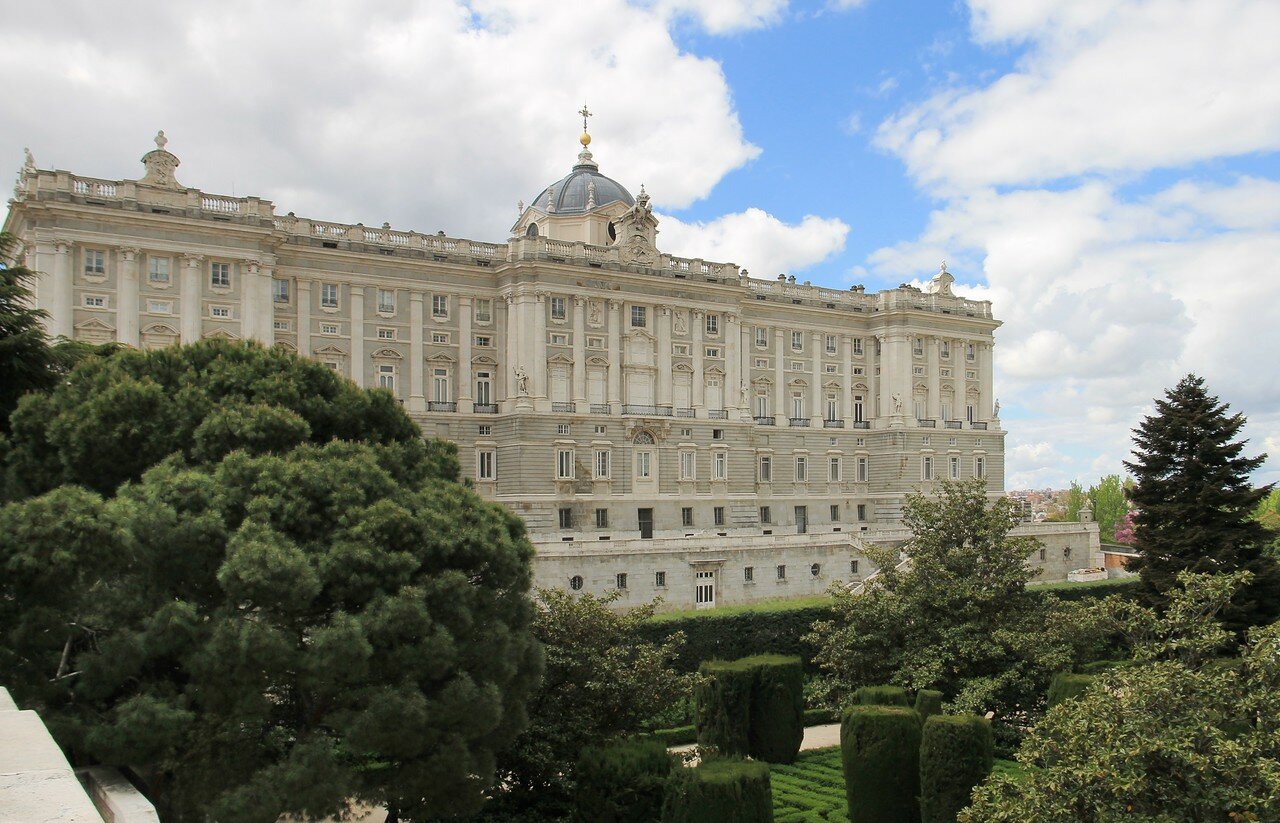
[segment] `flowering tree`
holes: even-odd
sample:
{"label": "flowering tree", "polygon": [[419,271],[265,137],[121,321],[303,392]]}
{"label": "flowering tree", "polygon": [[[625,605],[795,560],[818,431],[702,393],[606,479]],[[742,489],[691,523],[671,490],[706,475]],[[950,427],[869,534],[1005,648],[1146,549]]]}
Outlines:
{"label": "flowering tree", "polygon": [[1125,545],[1133,545],[1135,538],[1134,533],[1136,512],[1131,510],[1127,512],[1116,527],[1114,536],[1116,542]]}

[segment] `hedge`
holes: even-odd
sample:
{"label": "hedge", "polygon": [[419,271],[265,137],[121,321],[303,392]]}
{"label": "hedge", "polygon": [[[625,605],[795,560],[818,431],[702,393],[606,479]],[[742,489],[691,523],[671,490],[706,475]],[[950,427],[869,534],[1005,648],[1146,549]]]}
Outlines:
{"label": "hedge", "polygon": [[855,703],[859,705],[880,705],[910,707],[910,702],[906,691],[903,687],[889,686],[864,686],[856,690],[855,697]]}
{"label": "hedge", "polygon": [[919,819],[919,794],[921,729],[918,716],[913,709],[898,706],[858,705],[846,711],[841,724],[841,747],[850,823],[916,823]]}
{"label": "hedge", "polygon": [[994,746],[991,728],[987,719],[974,715],[933,715],[923,724],[920,754],[920,803],[922,823],[954,823],[959,812],[970,804],[973,787],[987,779],[994,765]]}
{"label": "hedge", "polygon": [[[676,746],[697,743],[697,732],[694,724],[653,731],[652,735],[668,746]],[[803,716],[804,727],[833,724],[839,722],[839,713],[835,710],[824,708],[805,709]]]}
{"label": "hedge", "polygon": [[768,764],[762,762],[723,758],[706,760],[694,769],[676,769],[668,779],[661,815],[662,823],[773,823],[773,807]]}
{"label": "hedge", "polygon": [[573,819],[579,823],[649,823],[657,819],[661,811],[666,783],[675,763],[674,758],[667,753],[665,744],[657,738],[616,743],[601,747],[589,747],[581,753],[575,773],[576,786]]}
{"label": "hedge", "polygon": [[697,738],[701,745],[713,747],[726,754],[749,755],[754,758],[771,762],[791,763],[798,752],[804,735],[803,670],[800,658],[777,655],[758,655],[733,661],[711,661],[702,665],[699,670],[705,677],[695,690]]}
{"label": "hedge", "polygon": [[1047,695],[1047,707],[1052,707],[1068,700],[1074,699],[1085,692],[1094,679],[1093,675],[1062,672],[1053,677]]}
{"label": "hedge", "polygon": [[922,689],[917,694],[914,708],[919,715],[923,724],[932,715],[942,714],[943,695],[942,691]]}
{"label": "hedge", "polygon": [[[641,626],[640,633],[644,640],[660,643],[676,632],[684,632],[685,642],[674,660],[675,668],[685,672],[696,671],[702,662],[719,659],[734,659],[758,653],[763,648],[780,654],[800,655],[807,672],[817,672],[813,659],[817,649],[800,639],[811,632],[814,621],[834,619],[834,606],[829,603],[815,605],[810,599],[793,608],[783,608],[774,602],[758,611],[741,611],[722,613],[712,610],[676,617],[657,616]],[[1049,595],[1071,601],[1118,595],[1131,599],[1136,597],[1138,578],[1093,583],[1054,584],[1027,588],[1033,595]]]}

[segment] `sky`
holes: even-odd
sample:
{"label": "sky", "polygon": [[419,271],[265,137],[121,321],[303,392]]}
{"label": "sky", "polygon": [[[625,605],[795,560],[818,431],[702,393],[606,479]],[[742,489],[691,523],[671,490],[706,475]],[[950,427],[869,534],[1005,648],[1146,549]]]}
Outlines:
{"label": "sky", "polygon": [[1280,481],[1280,63],[1280,2],[1235,0],[641,0],[297,2],[0,2],[0,162],[17,171],[27,146],[40,166],[111,179],[137,178],[156,129],[165,129],[182,184],[210,192],[270,198],[279,212],[501,242],[525,202],[573,165],[585,102],[600,169],[635,192],[644,184],[661,219],[659,245],[666,252],[743,265],[757,278],[786,273],[822,286],[873,290],[926,281],[945,259],[961,294],[994,302],[996,387],[1007,431],[1007,488],[1059,487],[1123,470],[1132,430],[1162,392],[1189,371],[1205,376],[1210,390],[1247,418],[1248,454],[1270,453],[1256,482]]}

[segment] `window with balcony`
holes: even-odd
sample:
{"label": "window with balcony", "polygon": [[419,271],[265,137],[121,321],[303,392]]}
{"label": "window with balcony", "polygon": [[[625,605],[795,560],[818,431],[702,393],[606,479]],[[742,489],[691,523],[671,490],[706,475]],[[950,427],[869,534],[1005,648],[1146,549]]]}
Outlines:
{"label": "window with balcony", "polygon": [[376,311],[385,314],[393,314],[395,311],[395,294],[394,290],[380,289],[376,289]]}
{"label": "window with balcony", "polygon": [[707,314],[705,318],[705,326],[706,334],[714,336],[719,334],[720,318],[719,314]]}
{"label": "window with balcony", "polygon": [[483,298],[477,298],[474,303],[474,318],[477,323],[488,323],[492,321],[492,303],[491,299]]}
{"label": "window with balcony", "polygon": [[558,479],[572,479],[574,476],[574,451],[571,449],[557,449],[556,454],[556,475]]}
{"label": "window with balcony", "polygon": [[105,276],[105,250],[86,249],[83,253],[84,265],[84,274],[92,276]]}
{"label": "window with balcony", "polygon": [[168,284],[171,280],[171,259],[167,257],[153,257],[148,257],[148,278],[150,282],[160,284]]}
{"label": "window with balcony", "polygon": [[490,449],[482,449],[477,451],[477,469],[476,476],[478,480],[487,481],[491,481],[496,479],[496,454],[494,450]]}
{"label": "window with balcony", "polygon": [[327,308],[336,309],[339,305],[338,288],[336,284],[327,284],[321,284],[320,291],[320,304],[322,308]]}
{"label": "window with balcony", "polygon": [[561,321],[567,319],[567,312],[566,299],[561,296],[552,296],[550,299],[550,312],[552,320]]}
{"label": "window with balcony", "polygon": [[771,457],[762,455],[759,459],[758,474],[759,482],[764,483],[771,482]]}
{"label": "window with balcony", "polygon": [[755,329],[755,345],[758,347],[763,348],[767,347],[768,339],[767,329],[759,327]]}
{"label": "window with balcony", "polygon": [[798,331],[793,331],[791,334],[791,346],[793,350],[799,351],[803,350],[803,340],[804,336],[802,332]]}
{"label": "window with balcony", "polygon": [[432,297],[432,307],[431,312],[433,318],[447,318],[449,315],[449,299],[447,295],[434,294]]}
{"label": "window with balcony", "polygon": [[630,310],[630,325],[634,328],[645,328],[647,325],[647,307],[641,306],[632,306]]}
{"label": "window with balcony", "polygon": [[231,284],[230,279],[230,264],[223,262],[212,262],[210,265],[210,285],[214,288],[229,288]]}

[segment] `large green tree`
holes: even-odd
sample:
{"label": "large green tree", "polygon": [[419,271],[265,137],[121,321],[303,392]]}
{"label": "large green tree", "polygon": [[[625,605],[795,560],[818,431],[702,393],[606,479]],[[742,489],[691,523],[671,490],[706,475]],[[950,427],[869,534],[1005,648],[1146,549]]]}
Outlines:
{"label": "large green tree", "polygon": [[[1087,626],[1085,608],[1029,593],[1025,587],[1035,574],[1026,561],[1039,544],[1035,539],[1009,535],[1019,519],[1007,498],[989,502],[982,481],[944,483],[936,496],[911,495],[903,517],[913,536],[900,550],[873,546],[866,551],[879,571],[861,595],[835,589],[835,620],[817,622],[808,640],[820,650],[815,655],[834,703],[846,703],[858,686],[890,683],[912,689],[942,690],[958,710],[996,711],[1001,717],[1036,710],[1052,674],[1087,652],[1100,638]],[[899,567],[901,556],[910,561]]]}
{"label": "large green tree", "polygon": [[545,647],[545,678],[529,704],[530,726],[499,759],[501,789],[495,792],[493,809],[521,820],[564,816],[572,790],[575,765],[583,748],[654,729],[656,720],[692,691],[692,675],[680,674],[672,664],[685,638],[679,631],[657,643],[645,640],[640,629],[653,614],[654,604],[643,604],[624,612],[617,611],[617,594],[601,597],[539,588],[534,633]]}
{"label": "large green tree", "polygon": [[1124,482],[1120,475],[1115,474],[1102,477],[1098,484],[1090,487],[1087,494],[1093,508],[1094,520],[1098,523],[1101,539],[1105,542],[1112,542],[1115,538],[1116,529],[1128,511],[1128,504]]}
{"label": "large green tree", "polygon": [[[532,551],[519,519],[461,485],[452,446],[423,440],[387,392],[363,392],[313,363],[257,346],[212,343],[158,352],[128,352],[83,364],[50,395],[25,397],[17,414],[10,470],[24,488],[60,485],[0,508],[0,669],[22,703],[41,710],[60,743],[77,754],[144,770],[168,820],[274,821],[281,812],[320,816],[338,813],[350,799],[385,804],[403,820],[476,809],[494,777],[497,756],[526,724],[525,701],[536,680],[541,658],[528,597]],[[50,461],[48,474],[26,477],[37,455]],[[95,425],[103,455],[92,455]]]}
{"label": "large green tree", "polygon": [[1115,615],[1135,642],[1135,662],[1099,676],[1083,695],[1055,706],[1029,736],[1017,758],[1031,768],[1019,779],[996,775],[975,791],[975,803],[958,818],[966,823],[1102,823],[1119,820],[1158,823],[1178,821],[1271,821],[1280,819],[1280,623],[1253,630],[1239,660],[1213,659],[1230,637],[1216,618],[1249,576],[1248,571],[1227,575],[1193,575],[1183,572],[1162,616],[1149,608],[1120,605]]}
{"label": "large green tree", "polygon": [[1253,573],[1252,582],[1234,597],[1224,616],[1235,631],[1272,621],[1280,612],[1280,567],[1267,549],[1272,537],[1251,515],[1272,487],[1253,488],[1248,475],[1261,465],[1266,456],[1243,457],[1246,441],[1237,437],[1246,420],[1240,413],[1228,414],[1228,406],[1207,392],[1203,379],[1190,374],[1155,402],[1156,413],[1145,418],[1134,432],[1134,461],[1125,463],[1136,482],[1129,494],[1137,509],[1134,544],[1140,555],[1128,567],[1141,575],[1144,596],[1153,606],[1166,602],[1180,572],[1214,573],[1247,570]]}

